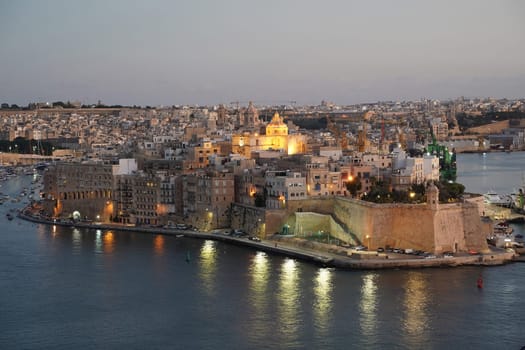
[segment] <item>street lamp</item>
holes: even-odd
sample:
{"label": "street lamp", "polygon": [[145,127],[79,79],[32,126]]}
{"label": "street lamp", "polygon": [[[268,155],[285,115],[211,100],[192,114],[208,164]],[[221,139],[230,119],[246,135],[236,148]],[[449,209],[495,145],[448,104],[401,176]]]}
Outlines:
{"label": "street lamp", "polygon": [[366,238],[368,242],[367,247],[369,251],[370,249],[370,240],[371,236],[370,235],[366,235],[365,239]]}

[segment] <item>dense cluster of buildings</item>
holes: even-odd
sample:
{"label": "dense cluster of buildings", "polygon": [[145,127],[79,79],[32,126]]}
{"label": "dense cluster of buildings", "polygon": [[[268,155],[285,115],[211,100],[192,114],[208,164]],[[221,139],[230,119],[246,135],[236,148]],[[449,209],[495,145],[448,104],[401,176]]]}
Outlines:
{"label": "dense cluster of buildings", "polygon": [[[407,191],[415,184],[426,184],[440,179],[440,160],[437,155],[424,152],[412,154],[407,149],[424,150],[432,138],[451,143],[456,113],[484,107],[486,103],[459,100],[452,102],[425,101],[406,103],[382,103],[342,107],[324,101],[320,106],[289,108],[285,106],[257,109],[251,102],[246,108],[218,106],[213,108],[193,107],[99,109],[10,111],[0,113],[1,137],[11,140],[20,137],[53,141],[56,145],[54,156],[62,160],[49,165],[44,177],[44,215],[51,217],[139,225],[167,226],[183,223],[207,230],[232,226],[232,215],[256,213],[256,220],[233,220],[246,228],[255,226],[257,234],[266,235],[280,231],[287,218],[278,212],[290,213],[309,201],[337,198],[358,199],[371,190],[373,184],[378,181],[390,184],[392,189]],[[524,111],[525,105],[520,101],[506,101],[507,108]],[[328,122],[322,127],[299,127],[305,122],[324,120]],[[267,213],[282,218],[269,224]]]}

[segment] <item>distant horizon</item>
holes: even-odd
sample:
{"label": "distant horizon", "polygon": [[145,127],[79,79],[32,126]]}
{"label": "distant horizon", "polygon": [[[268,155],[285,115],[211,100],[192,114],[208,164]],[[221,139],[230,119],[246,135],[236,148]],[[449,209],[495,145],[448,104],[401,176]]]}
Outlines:
{"label": "distant horizon", "polygon": [[299,105],[318,105],[322,99],[341,105],[369,103],[365,101],[415,101],[425,99],[449,100],[457,96],[480,96],[519,99],[525,90],[525,46],[521,44],[525,33],[525,3],[518,0],[417,1],[413,0],[356,2],[332,0],[320,2],[314,0],[290,1],[267,0],[261,3],[248,3],[241,0],[174,2],[155,0],[144,2],[125,1],[0,0],[0,38],[3,53],[0,58],[0,102],[27,104],[32,102],[77,101],[91,105],[100,99],[104,104],[137,105],[214,105],[253,100],[255,104],[278,105],[294,100]]}
{"label": "distant horizon", "polygon": [[221,105],[228,107],[246,106],[251,102],[255,107],[288,105],[297,107],[304,106],[320,106],[323,101],[333,104],[339,107],[345,106],[366,105],[393,102],[420,102],[424,100],[447,102],[454,101],[462,98],[467,101],[474,100],[489,100],[487,99],[501,100],[518,101],[525,100],[525,97],[505,97],[483,96],[458,96],[444,99],[429,97],[423,97],[418,99],[388,100],[369,101],[365,102],[347,103],[339,104],[327,98],[322,100],[315,104],[301,104],[294,100],[286,101],[282,103],[271,104],[255,101],[233,101],[226,103],[207,103],[201,104],[189,103],[157,104],[159,105],[147,104],[142,105],[136,104],[108,103],[101,99],[96,102],[89,103],[78,100],[59,99],[51,101],[33,101],[22,103],[12,103],[8,101],[0,101],[1,104],[7,103],[9,106],[16,105],[21,108],[29,107],[30,104],[36,104],[47,103],[51,104],[59,102],[66,103],[81,103],[82,106],[97,106],[99,101],[101,106],[110,107],[115,106],[144,108],[149,107],[153,108],[160,107],[164,108],[178,106],[214,107]]}

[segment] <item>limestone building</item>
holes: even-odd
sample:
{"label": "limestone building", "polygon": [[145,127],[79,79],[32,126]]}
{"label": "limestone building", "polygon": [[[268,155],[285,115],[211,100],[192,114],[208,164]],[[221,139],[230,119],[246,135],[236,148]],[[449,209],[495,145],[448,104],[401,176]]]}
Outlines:
{"label": "limestone building", "polygon": [[153,174],[140,171],[135,174],[132,178],[132,188],[133,204],[131,214],[131,222],[138,225],[157,225],[160,223],[159,218],[158,204],[160,195],[160,179]]}
{"label": "limestone building", "polygon": [[244,132],[240,134],[236,134],[232,135],[232,152],[243,155],[248,158],[252,157],[252,152],[271,150],[279,151],[286,155],[300,154],[306,152],[306,136],[301,134],[289,134],[287,125],[279,115],[278,113],[275,113],[271,121],[265,128],[265,134],[260,134],[257,132]]}
{"label": "limestone building", "polygon": [[203,230],[207,230],[229,226],[229,211],[231,203],[234,201],[234,178],[233,173],[214,171],[208,171],[184,176],[182,180],[183,184],[183,210],[186,221]]}
{"label": "limestone building", "polygon": [[45,213],[51,217],[55,217],[70,218],[97,221],[109,221],[113,214],[112,191],[113,187],[112,166],[100,163],[89,162],[91,163],[57,163],[50,166],[44,174],[44,194],[43,205]]}
{"label": "limestone building", "polygon": [[266,207],[269,209],[276,209],[285,208],[288,201],[297,201],[307,199],[306,179],[300,172],[282,171],[268,171],[265,176],[266,180]]}
{"label": "limestone building", "polygon": [[306,164],[307,177],[307,195],[312,196],[346,195],[346,188],[342,178],[342,175],[340,171],[332,171],[329,166],[328,162],[315,162]]}

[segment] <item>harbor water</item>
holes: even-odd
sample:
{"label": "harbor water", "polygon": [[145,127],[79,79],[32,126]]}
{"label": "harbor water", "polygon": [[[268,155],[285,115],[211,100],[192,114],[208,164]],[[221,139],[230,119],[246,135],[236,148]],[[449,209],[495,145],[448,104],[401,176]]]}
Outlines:
{"label": "harbor water", "polygon": [[[520,349],[525,343],[523,312],[525,308],[525,264],[517,263],[494,267],[469,267],[404,270],[354,271],[322,268],[308,263],[243,247],[182,237],[40,225],[16,219],[10,221],[4,218],[10,209],[23,206],[23,202],[5,202],[0,209],[0,349],[495,349]],[[469,192],[510,191],[521,183],[521,165],[525,163],[525,153],[458,155],[458,181],[465,184]],[[31,180],[24,176],[3,182],[2,192],[16,195]],[[476,281],[481,275],[484,281],[483,289],[477,288]],[[517,231],[523,232],[523,225],[513,225]]]}

